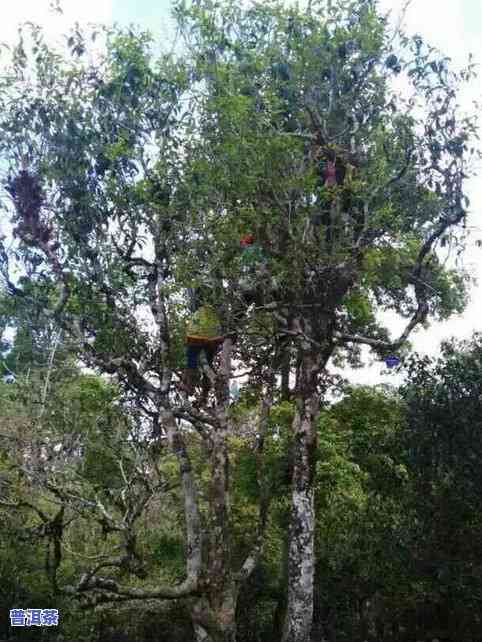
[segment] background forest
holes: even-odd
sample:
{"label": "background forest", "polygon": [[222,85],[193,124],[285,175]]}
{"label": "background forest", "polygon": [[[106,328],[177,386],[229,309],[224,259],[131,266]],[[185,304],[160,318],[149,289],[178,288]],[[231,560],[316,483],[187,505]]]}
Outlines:
{"label": "background forest", "polygon": [[[482,554],[480,405],[482,376],[482,337],[444,343],[441,354],[431,358],[414,355],[409,342],[412,331],[465,309],[470,279],[454,258],[464,252],[469,201],[465,186],[478,160],[476,115],[463,113],[458,102],[465,85],[474,81],[474,63],[459,71],[432,46],[392,25],[372,0],[313,1],[300,9],[273,0],[241,6],[232,0],[173,3],[178,37],[159,55],[148,33],[115,27],[73,28],[62,49],[49,46],[37,25],[23,25],[16,46],[5,51],[7,74],[0,76],[0,153],[2,172],[2,232],[0,248],[0,637],[11,640],[229,642],[414,641],[434,638],[462,642],[482,640]],[[404,384],[355,387],[342,376],[344,367],[363,367],[362,348],[395,367]],[[59,608],[60,627],[11,628],[7,613],[14,608]],[[386,325],[386,312],[396,313],[406,326],[398,337]]]}

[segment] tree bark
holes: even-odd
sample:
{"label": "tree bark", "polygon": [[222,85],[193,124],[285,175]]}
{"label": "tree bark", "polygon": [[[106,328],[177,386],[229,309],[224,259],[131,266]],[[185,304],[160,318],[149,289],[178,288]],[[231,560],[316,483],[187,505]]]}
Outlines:
{"label": "tree bark", "polygon": [[292,489],[292,504],[290,529],[288,603],[282,642],[309,642],[313,618],[314,582],[314,537],[315,523],[314,500],[314,481],[317,421],[319,413],[319,400],[315,380],[318,370],[316,358],[305,352],[300,365],[300,378],[297,393],[297,404],[293,423],[294,441],[293,447],[294,461]]}
{"label": "tree bark", "polygon": [[194,602],[191,613],[197,642],[236,642],[236,622],[235,618],[238,590],[231,563],[230,516],[230,494],[228,437],[230,433],[228,413],[229,403],[229,382],[231,371],[231,359],[232,341],[228,338],[223,345],[219,369],[212,380],[216,395],[216,424],[210,438],[210,464],[211,476],[209,498],[209,520],[210,524],[203,584],[205,588],[202,596]]}

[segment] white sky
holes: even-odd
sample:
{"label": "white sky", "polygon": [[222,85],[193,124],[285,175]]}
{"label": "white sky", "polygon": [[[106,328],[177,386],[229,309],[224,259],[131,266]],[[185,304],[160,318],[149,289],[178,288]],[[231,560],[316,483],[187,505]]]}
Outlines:
{"label": "white sky", "polygon": [[[15,2],[3,3],[0,27],[0,42],[10,42],[15,38],[18,23],[27,20],[41,24],[51,38],[58,38],[77,21],[84,24],[88,22],[111,22],[115,20],[134,23],[138,20],[146,26],[148,15],[152,21],[153,5],[159,7],[159,11],[165,14],[170,2],[166,0],[122,0],[61,0],[64,15],[60,16],[49,10],[49,0],[15,0]],[[413,0],[406,15],[404,24],[409,32],[418,32],[439,48],[457,64],[465,64],[469,53],[473,53],[476,61],[482,62],[482,2],[478,0]],[[464,314],[445,323],[432,325],[430,330],[420,330],[412,339],[416,350],[425,353],[434,353],[442,339],[452,336],[467,337],[475,330],[482,329],[482,286],[472,289],[471,301]],[[482,285],[482,250],[475,247],[475,239],[482,239],[482,227],[479,210],[482,206],[482,171],[480,177],[470,183],[471,211],[469,223],[474,229],[464,261],[471,273]],[[383,369],[379,364],[353,373],[353,379],[359,382],[373,383],[388,380],[381,374]],[[472,100],[480,96],[480,79],[460,102],[470,110]],[[394,17],[398,16],[405,0],[379,0],[383,9],[393,9]],[[403,325],[393,323],[394,332]],[[122,4],[122,13],[114,9]]]}
{"label": "white sky", "polygon": [[49,36],[54,37],[60,36],[68,31],[76,21],[82,24],[90,22],[112,22],[112,0],[62,0],[63,15],[58,15],[51,10],[49,0],[16,0],[12,2],[2,2],[2,18],[0,24],[0,42],[10,42],[16,37],[17,27],[20,22],[29,21],[42,25]]}

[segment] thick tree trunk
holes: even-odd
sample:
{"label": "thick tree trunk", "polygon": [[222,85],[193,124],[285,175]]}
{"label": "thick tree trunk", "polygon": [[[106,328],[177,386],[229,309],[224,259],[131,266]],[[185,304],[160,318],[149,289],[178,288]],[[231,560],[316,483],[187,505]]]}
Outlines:
{"label": "thick tree trunk", "polygon": [[237,599],[237,590],[231,567],[231,556],[229,532],[229,497],[228,493],[229,475],[229,463],[226,440],[222,434],[213,435],[213,445],[211,457],[210,528],[205,573],[206,594],[193,605],[192,618],[196,636],[196,642],[236,642],[236,623],[235,618]]}
{"label": "thick tree trunk", "polygon": [[282,642],[309,642],[313,618],[314,582],[314,536],[315,524],[314,501],[314,480],[317,422],[319,411],[319,401],[315,386],[316,360],[305,353],[301,365],[300,379],[297,394],[297,405],[293,424],[294,436],[293,452],[294,458],[289,553],[288,603]]}
{"label": "thick tree trunk", "polygon": [[[230,464],[228,444],[228,438],[231,433],[229,414],[229,381],[231,370],[231,360],[232,341],[226,338],[221,355],[221,363],[216,376],[212,377],[216,398],[216,421],[207,443],[209,455],[211,476],[209,498],[209,535],[205,540],[206,548],[204,558],[205,562],[201,584],[203,592],[191,603],[191,614],[196,642],[236,642],[236,608],[240,588],[256,567],[261,552],[268,511],[269,499],[264,488],[260,485],[260,498],[259,521],[257,536],[249,553],[240,569],[235,572],[233,568],[230,532]],[[262,448],[268,425],[268,419],[273,400],[274,376],[262,403],[258,436],[257,461],[260,471],[262,468]]]}
{"label": "thick tree trunk", "polygon": [[[314,561],[314,496],[313,487],[299,485],[293,489],[292,502],[292,521],[290,529],[288,606],[283,637],[283,642],[308,642],[311,629],[313,614],[313,593],[314,579],[313,575]],[[294,484],[299,480],[300,474]]]}
{"label": "thick tree trunk", "polygon": [[229,402],[229,382],[231,367],[231,357],[232,341],[228,338],[223,345],[220,368],[214,381],[216,397],[216,416],[217,422],[210,439],[210,462],[211,476],[209,498],[209,535],[207,539],[206,566],[204,570],[204,579],[205,593],[192,606],[192,619],[196,636],[196,642],[236,642],[236,623],[235,619],[238,590],[231,563],[230,518],[230,498],[229,471],[230,465],[228,448],[229,424],[228,414]]}

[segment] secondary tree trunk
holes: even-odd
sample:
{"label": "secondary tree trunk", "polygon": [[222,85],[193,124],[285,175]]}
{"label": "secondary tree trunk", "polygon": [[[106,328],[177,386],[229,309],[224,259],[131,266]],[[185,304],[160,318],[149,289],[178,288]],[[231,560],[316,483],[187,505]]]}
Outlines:
{"label": "secondary tree trunk", "polygon": [[314,536],[315,524],[314,501],[314,481],[317,421],[319,413],[319,398],[316,392],[315,377],[317,372],[316,359],[305,353],[300,364],[300,377],[297,391],[296,410],[293,425],[294,439],[293,450],[294,460],[292,490],[292,502],[290,527],[288,603],[282,642],[309,642],[313,618],[314,558]]}

